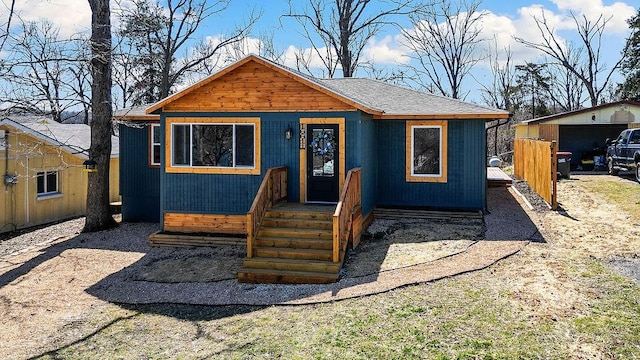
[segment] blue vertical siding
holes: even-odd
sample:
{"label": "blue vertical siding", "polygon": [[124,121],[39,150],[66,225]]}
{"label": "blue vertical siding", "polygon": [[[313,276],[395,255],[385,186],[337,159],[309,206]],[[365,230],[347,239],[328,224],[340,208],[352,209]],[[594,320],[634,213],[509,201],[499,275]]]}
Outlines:
{"label": "blue vertical siding", "polygon": [[376,196],[378,165],[376,149],[376,123],[370,115],[362,113],[359,127],[360,131],[360,140],[359,155],[361,160],[362,174],[361,180],[362,182],[362,209],[364,215],[368,214],[375,206],[377,201]]}
{"label": "blue vertical siding", "polygon": [[448,122],[448,150],[447,183],[433,183],[405,182],[405,162],[406,158],[405,137],[405,121],[392,120],[384,121],[377,120],[377,140],[376,145],[378,164],[377,191],[377,204],[381,206],[410,206],[445,209],[481,209],[485,208],[486,184],[486,161],[485,124],[484,120],[452,120]]}
{"label": "blue vertical siding", "polygon": [[160,217],[160,169],[150,167],[148,163],[149,156],[148,127],[137,128],[124,125],[119,125],[119,133],[120,149],[124,149],[120,152],[120,190],[122,198],[122,221],[133,222],[145,221],[150,222],[158,222]]}
{"label": "blue vertical siding", "polygon": [[[203,174],[164,173],[164,167],[152,168],[148,166],[148,128],[135,128],[120,126],[120,139],[122,151],[120,162],[121,190],[123,201],[123,221],[160,221],[160,213],[169,212],[185,213],[244,214],[248,210],[267,169],[283,165],[288,167],[288,195],[291,202],[299,202],[299,163],[299,119],[303,117],[341,117],[346,119],[346,170],[356,167],[362,167],[362,191],[363,213],[367,214],[376,206],[412,206],[445,209],[483,209],[485,205],[486,189],[486,152],[484,120],[456,120],[448,122],[448,183],[418,183],[405,181],[405,120],[373,120],[371,115],[359,112],[304,113],[172,113],[171,116],[235,117],[259,117],[261,121],[261,175]],[[288,142],[283,136],[288,124],[294,129],[294,138]],[[163,163],[165,147],[161,147]]]}
{"label": "blue vertical siding", "polygon": [[[355,147],[357,134],[356,129],[360,118],[357,112],[318,112],[278,113],[171,113],[171,116],[182,117],[259,117],[261,121],[261,175],[203,174],[162,173],[162,186],[164,190],[161,204],[163,212],[227,214],[243,214],[248,211],[267,169],[279,166],[288,166],[288,202],[299,202],[299,175],[300,171],[299,166],[299,119],[310,117],[340,117],[346,119],[347,152],[346,157],[346,169],[360,165],[358,154]],[[289,124],[294,130],[294,137],[290,140],[286,140],[284,134]]]}

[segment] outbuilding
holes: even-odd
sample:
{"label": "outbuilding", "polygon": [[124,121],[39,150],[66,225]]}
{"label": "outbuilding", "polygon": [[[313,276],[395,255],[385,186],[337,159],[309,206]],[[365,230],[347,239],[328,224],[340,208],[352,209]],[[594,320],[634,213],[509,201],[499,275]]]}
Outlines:
{"label": "outbuilding", "polygon": [[572,152],[571,168],[589,170],[593,169],[595,165],[605,165],[597,163],[603,159],[598,157],[605,155],[607,139],[614,140],[624,129],[640,127],[640,102],[625,100],[582,109],[546,116],[526,121],[521,124],[516,125],[516,138],[531,138],[557,142],[557,149],[562,152]]}

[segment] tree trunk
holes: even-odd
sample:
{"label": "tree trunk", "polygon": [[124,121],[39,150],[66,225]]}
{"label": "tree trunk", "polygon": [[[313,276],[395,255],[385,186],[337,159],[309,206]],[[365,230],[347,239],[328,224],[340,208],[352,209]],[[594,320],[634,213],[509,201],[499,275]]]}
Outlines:
{"label": "tree trunk", "polygon": [[97,172],[88,172],[88,181],[86,215],[86,220],[83,232],[99,231],[113,227],[117,224],[110,213],[109,192],[109,175],[111,147],[111,123],[112,119],[111,96],[112,79],[111,74],[111,32],[109,0],[89,0],[92,13],[92,31],[91,40],[92,56],[91,60],[92,84],[92,108],[93,114],[91,122],[91,142],[89,155],[96,163]]}

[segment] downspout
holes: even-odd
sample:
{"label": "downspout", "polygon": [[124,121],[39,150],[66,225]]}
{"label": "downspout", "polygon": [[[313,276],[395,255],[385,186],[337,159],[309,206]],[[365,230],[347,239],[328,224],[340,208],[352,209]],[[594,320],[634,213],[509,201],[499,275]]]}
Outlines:
{"label": "downspout", "polygon": [[[5,129],[4,136],[5,156],[5,178],[9,176],[8,164],[9,158],[9,148],[8,144],[9,138],[9,131]],[[7,190],[8,184],[5,180],[5,191]]]}
{"label": "downspout", "polygon": [[29,224],[30,220],[29,201],[29,158],[27,155],[26,160],[26,170],[25,175],[26,173],[25,186],[25,224]]}
{"label": "downspout", "polygon": [[[4,136],[5,160],[5,168],[4,177],[5,193],[9,192],[10,183],[8,180],[10,175],[9,174],[9,131],[5,129]],[[12,188],[11,195],[7,197],[9,198],[9,203],[10,221],[9,223],[13,225],[14,230],[16,230],[15,221],[15,217],[14,194],[15,192]]]}

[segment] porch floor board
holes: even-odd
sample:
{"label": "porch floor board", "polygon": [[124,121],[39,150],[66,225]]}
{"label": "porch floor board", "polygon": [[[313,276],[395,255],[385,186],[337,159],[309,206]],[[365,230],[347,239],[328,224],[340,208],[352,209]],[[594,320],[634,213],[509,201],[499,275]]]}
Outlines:
{"label": "porch floor board", "polygon": [[503,171],[498,167],[487,167],[487,179],[489,187],[496,187],[511,186],[512,182],[512,178]]}

